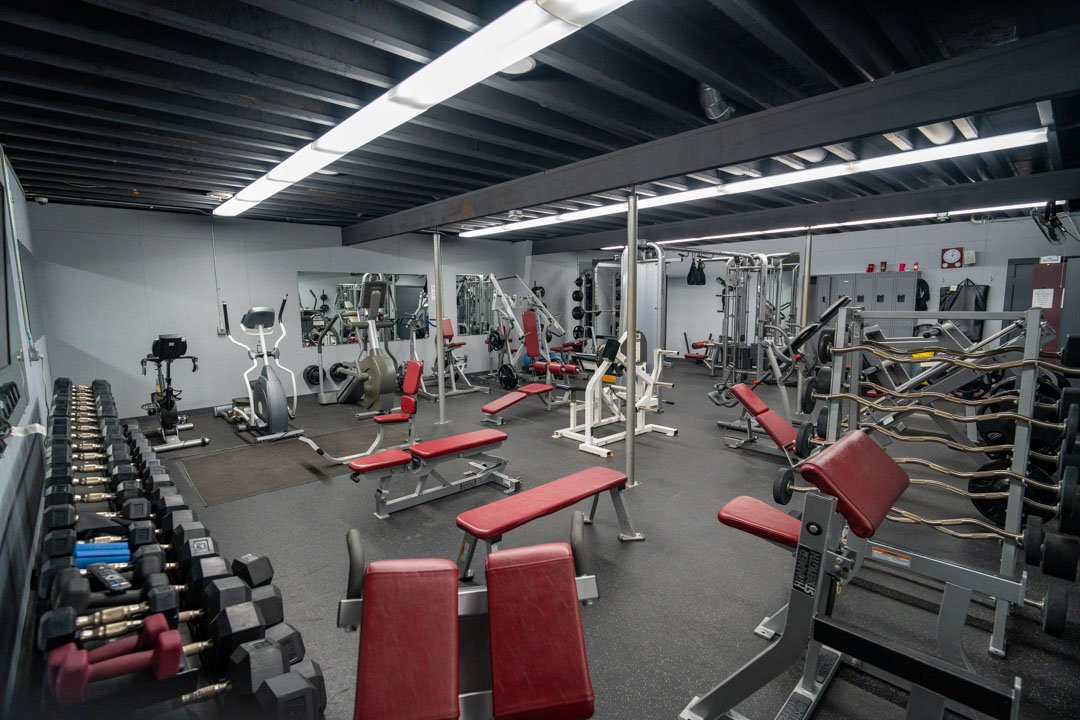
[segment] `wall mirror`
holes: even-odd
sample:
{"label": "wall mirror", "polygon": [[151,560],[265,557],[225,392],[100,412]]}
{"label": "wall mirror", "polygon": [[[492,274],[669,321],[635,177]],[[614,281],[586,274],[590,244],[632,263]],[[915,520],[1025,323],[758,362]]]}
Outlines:
{"label": "wall mirror", "polygon": [[422,338],[426,333],[428,323],[427,308],[427,276],[418,274],[355,273],[310,272],[302,271],[298,273],[298,284],[302,343],[304,347],[315,347],[321,338],[325,344],[360,343],[368,329],[368,308],[364,307],[365,285],[370,282],[386,282],[390,292],[381,300],[376,315],[379,326],[380,341],[409,340],[415,329]]}
{"label": "wall mirror", "polygon": [[487,275],[471,274],[458,274],[456,278],[457,335],[487,335],[493,325],[493,287]]}

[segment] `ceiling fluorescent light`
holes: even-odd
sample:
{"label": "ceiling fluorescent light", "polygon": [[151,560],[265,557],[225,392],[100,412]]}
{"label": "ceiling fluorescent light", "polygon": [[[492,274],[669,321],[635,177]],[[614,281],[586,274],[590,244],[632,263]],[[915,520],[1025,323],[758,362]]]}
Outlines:
{"label": "ceiling fluorescent light", "polygon": [[[238,214],[345,155],[381,136],[434,106],[558,41],[631,0],[528,0],[519,4],[410,76],[361,109],[238,194],[248,201],[247,206],[221,206],[214,211],[217,215]],[[325,153],[328,158],[312,153]]]}
{"label": "ceiling fluorescent light", "polygon": [[244,202],[233,198],[214,209],[213,214],[222,217],[233,217],[239,215],[254,206],[257,203]]}
{"label": "ceiling fluorescent light", "polygon": [[[964,141],[866,159],[765,176],[687,191],[649,197],[639,200],[639,210],[643,210],[737,194],[752,192],[821,180],[930,162],[951,158],[1010,149],[1047,142],[1047,128],[1038,128],[968,141]],[[521,222],[485,228],[483,235],[489,235],[510,232],[522,228]],[[594,208],[595,213],[587,217],[596,217],[624,212],[627,206],[623,204]],[[564,222],[582,218],[567,217],[564,213],[557,222]]]}

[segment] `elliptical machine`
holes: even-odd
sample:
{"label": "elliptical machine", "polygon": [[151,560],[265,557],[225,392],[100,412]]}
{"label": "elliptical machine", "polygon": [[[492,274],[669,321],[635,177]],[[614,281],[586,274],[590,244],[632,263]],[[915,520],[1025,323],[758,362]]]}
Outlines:
{"label": "elliptical machine", "polygon": [[209,438],[205,437],[188,440],[181,440],[179,431],[193,429],[193,424],[187,421],[187,416],[179,414],[176,403],[181,397],[181,391],[173,388],[171,372],[172,363],[176,360],[191,360],[193,373],[198,371],[198,358],[187,354],[187,346],[186,339],[178,335],[160,335],[152,344],[151,353],[139,361],[144,376],[146,372],[147,363],[153,363],[156,368],[156,384],[149,403],[142,406],[148,415],[156,415],[161,427],[147,432],[161,435],[163,444],[152,447],[155,452],[163,452],[191,447],[202,447],[209,444]]}
{"label": "elliptical machine", "polygon": [[[270,350],[268,343],[276,315],[271,307],[252,307],[244,314],[240,322],[242,333],[257,338],[254,349],[231,335],[227,303],[222,301],[225,332],[229,340],[246,351],[253,364],[244,374],[248,397],[235,398],[230,405],[215,407],[214,414],[236,424],[238,432],[253,433],[255,443],[268,442],[302,435],[304,431],[290,427],[290,420],[295,418],[297,395],[295,374],[279,362],[279,346],[287,332],[282,318],[289,293],[285,293],[277,316],[280,335]],[[292,400],[290,401],[280,380],[270,364],[272,358],[275,366],[289,376],[292,387]],[[251,374],[260,368],[260,358],[262,362],[259,374],[253,381]]]}

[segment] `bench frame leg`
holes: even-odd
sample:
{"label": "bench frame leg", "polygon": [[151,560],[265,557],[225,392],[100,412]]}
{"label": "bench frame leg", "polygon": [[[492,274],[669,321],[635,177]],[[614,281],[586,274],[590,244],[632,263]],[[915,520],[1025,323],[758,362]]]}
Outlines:
{"label": "bench frame leg", "polygon": [[[463,582],[469,582],[474,578],[474,574],[471,565],[476,553],[477,545],[480,540],[466,531],[458,554],[457,563],[459,571],[459,579]],[[501,541],[503,537],[499,536],[485,541],[486,548],[488,555],[498,550],[498,545]]]}
{"label": "bench frame leg", "polygon": [[[637,541],[642,541],[646,538],[642,533],[635,530],[631,520],[623,502],[621,495],[623,488],[613,488],[609,491],[620,526],[619,540],[624,542]],[[597,495],[594,500],[593,512],[595,512],[596,501],[599,499]]]}

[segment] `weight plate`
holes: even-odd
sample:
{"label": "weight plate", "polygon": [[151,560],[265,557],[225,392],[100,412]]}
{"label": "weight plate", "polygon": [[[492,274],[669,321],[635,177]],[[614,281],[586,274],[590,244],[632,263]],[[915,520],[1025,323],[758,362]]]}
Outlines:
{"label": "weight plate", "polygon": [[1057,638],[1063,637],[1066,628],[1068,607],[1068,589],[1059,585],[1050,585],[1043,599],[1042,628],[1044,633]]}
{"label": "weight plate", "polygon": [[1047,533],[1045,539],[1041,569],[1044,574],[1072,582],[1076,580],[1077,574],[1077,563],[1080,558],[1080,544],[1077,540],[1055,533]]}
{"label": "weight plate", "polygon": [[817,353],[818,361],[824,363],[833,362],[832,349],[835,337],[835,330],[828,329],[820,332],[818,336],[817,349]]}
{"label": "weight plate", "polygon": [[539,298],[542,299],[545,297],[546,291],[544,287],[538,285],[531,288],[532,292]]}
{"label": "weight plate", "polygon": [[581,320],[585,315],[584,310],[580,307],[574,307],[571,312],[573,319],[577,320]]}
{"label": "weight plate", "polygon": [[818,437],[824,439],[827,437],[828,427],[828,415],[829,413],[828,408],[822,408],[819,412],[816,421],[816,432]]}
{"label": "weight plate", "polygon": [[581,302],[585,296],[581,290],[574,290],[571,295],[573,302]]}
{"label": "weight plate", "polygon": [[502,388],[509,391],[515,389],[518,384],[518,376],[512,365],[504,364],[499,367],[497,374],[497,378],[499,383]]}
{"label": "weight plate", "polygon": [[830,365],[826,365],[818,368],[815,375],[814,382],[815,391],[820,394],[828,394],[831,390],[831,379],[832,369]]}
{"label": "weight plate", "polygon": [[814,397],[815,387],[813,383],[806,381],[803,388],[803,393],[800,402],[800,408],[803,414],[810,415],[813,411],[816,404],[816,401]]}
{"label": "weight plate", "polygon": [[304,381],[310,386],[317,386],[319,382],[320,373],[317,365],[310,365],[304,368],[302,375]]}
{"label": "weight plate", "polygon": [[582,276],[577,276],[579,277],[575,278],[574,283],[579,288],[583,286],[584,282],[584,277]]}
{"label": "weight plate", "polygon": [[1065,421],[1071,408],[1075,405],[1080,405],[1080,387],[1075,388],[1071,387],[1063,387],[1059,406],[1058,419],[1059,423]]}
{"label": "weight plate", "polygon": [[1064,451],[1073,448],[1077,445],[1077,436],[1080,429],[1080,405],[1073,405],[1069,410],[1064,423],[1065,428],[1063,433],[1061,446]]}
{"label": "weight plate", "polygon": [[809,458],[813,448],[811,441],[817,431],[813,422],[804,422],[799,428],[796,439],[794,449],[796,456],[801,459]]}
{"label": "weight plate", "polygon": [[572,331],[572,335],[574,339],[580,339],[584,337],[585,333],[584,327],[580,325],[576,325]]}
{"label": "weight plate", "polygon": [[488,337],[488,344],[491,350],[496,352],[502,349],[505,345],[505,341],[501,333],[498,329],[494,328],[490,330]]}
{"label": "weight plate", "polygon": [[[1017,408],[1018,381],[1016,376],[1011,376],[995,384],[988,393],[991,398],[1002,395],[1000,401],[981,406],[979,410],[979,416],[1003,412],[1015,412]],[[989,444],[988,437],[993,433],[998,433],[1006,444],[1012,444],[1015,439],[1016,420],[999,417],[998,419],[980,419],[975,423],[978,433],[985,443]],[[1040,370],[1036,390],[1036,402],[1056,405],[1061,399],[1061,388],[1053,375]],[[1061,440],[1061,433],[1054,429],[1032,426],[1031,436],[1033,441],[1037,439],[1044,444],[1057,446]],[[1035,419],[1056,422],[1057,412],[1046,408],[1036,408],[1033,415]]]}
{"label": "weight plate", "polygon": [[773,483],[773,497],[775,502],[780,505],[787,505],[791,500],[793,495],[794,473],[790,468],[782,468],[777,474]]}
{"label": "weight plate", "polygon": [[1059,352],[1059,357],[1062,364],[1069,367],[1080,367],[1080,335],[1069,334]]}
{"label": "weight plate", "polygon": [[393,362],[389,356],[381,354],[375,355],[368,354],[361,358],[357,365],[358,371],[367,375],[368,379],[363,382],[363,397],[359,405],[370,410],[389,411],[393,406],[395,388],[397,384],[397,373]]}
{"label": "weight plate", "polygon": [[[1006,499],[972,499],[972,503],[981,514],[999,526],[1004,527],[1006,511]],[[1009,478],[1004,476],[986,478],[976,478],[969,481],[968,486],[969,492],[977,494],[1007,492],[1009,485]],[[1035,502],[1056,506],[1058,500],[1056,491],[1048,491],[1027,484],[1024,497]],[[989,461],[978,469],[982,471],[999,471],[1011,469],[1011,457],[1004,457]],[[1027,473],[1033,480],[1051,485],[1055,484],[1052,476],[1038,466],[1032,466]],[[1025,504],[1024,515],[1029,518],[1036,516],[1047,519],[1053,516],[1053,512]]]}
{"label": "weight plate", "polygon": [[1023,546],[1025,561],[1028,565],[1039,566],[1042,558],[1043,544],[1046,535],[1042,518],[1037,516],[1027,517],[1027,521],[1023,531]]}
{"label": "weight plate", "polygon": [[1059,529],[1064,533],[1072,535],[1080,535],[1080,498],[1077,497],[1080,471],[1077,467],[1067,467],[1062,473],[1059,488],[1060,499],[1059,504]]}
{"label": "weight plate", "polygon": [[330,378],[336,382],[343,382],[349,377],[344,371],[347,366],[347,363],[337,362],[331,366],[328,374]]}

